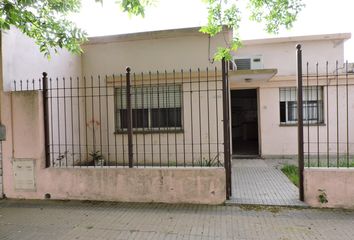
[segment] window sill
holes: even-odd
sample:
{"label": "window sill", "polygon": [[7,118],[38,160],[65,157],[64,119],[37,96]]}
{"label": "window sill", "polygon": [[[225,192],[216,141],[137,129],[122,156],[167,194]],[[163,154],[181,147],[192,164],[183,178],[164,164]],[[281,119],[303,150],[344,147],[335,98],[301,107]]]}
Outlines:
{"label": "window sill", "polygon": [[[280,123],[279,126],[282,127],[296,127],[299,125],[296,123]],[[311,124],[304,123],[303,125],[304,127],[311,126],[326,126],[326,124],[324,123],[309,123]]]}
{"label": "window sill", "polygon": [[[159,130],[157,129],[153,129],[151,130],[148,129],[144,130],[133,130],[133,134],[151,134],[168,133],[184,133],[184,129],[163,129]],[[118,130],[113,133],[115,134],[128,134],[128,131],[126,130]]]}

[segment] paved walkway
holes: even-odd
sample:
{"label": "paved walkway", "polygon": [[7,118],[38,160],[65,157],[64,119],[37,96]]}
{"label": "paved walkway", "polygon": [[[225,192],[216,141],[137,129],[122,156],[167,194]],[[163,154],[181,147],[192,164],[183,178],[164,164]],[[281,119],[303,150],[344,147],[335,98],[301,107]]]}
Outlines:
{"label": "paved walkway", "polygon": [[354,211],[307,209],[269,208],[242,206],[173,205],[159,204],[104,203],[43,201],[7,201],[0,201],[0,239],[5,240],[15,239],[20,240],[81,240],[156,239],[166,239],[183,240],[187,239],[224,240],[295,240],[299,239],[344,240],[353,239],[354,233],[353,223]]}
{"label": "paved walkway", "polygon": [[293,206],[306,206],[303,202],[299,201],[298,188],[280,171],[282,170],[276,168],[274,161],[270,161],[259,159],[234,159],[232,162],[232,187],[233,185],[231,203],[246,204],[276,205]]}

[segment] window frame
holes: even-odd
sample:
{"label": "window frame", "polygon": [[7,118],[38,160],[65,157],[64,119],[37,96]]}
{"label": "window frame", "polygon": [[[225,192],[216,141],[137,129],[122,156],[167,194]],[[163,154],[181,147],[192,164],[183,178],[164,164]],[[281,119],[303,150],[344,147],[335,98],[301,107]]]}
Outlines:
{"label": "window frame", "polygon": [[[303,120],[304,124],[309,125],[325,125],[324,112],[324,86],[303,86]],[[297,113],[297,87],[279,87],[279,116],[280,126],[292,126],[298,124]],[[309,114],[308,110],[310,105],[307,104],[313,104],[317,105],[313,108],[318,109],[315,114],[319,113],[318,114],[317,119],[313,119],[307,120]],[[282,101],[282,91],[289,91],[290,94],[295,93],[295,99]],[[295,115],[294,120],[289,120],[289,103],[295,103]],[[320,93],[314,97],[319,99],[308,100],[309,96],[309,91],[314,91]],[[285,112],[282,115],[282,103],[284,103],[285,108]],[[285,122],[282,120],[284,116],[281,116],[285,113]]]}
{"label": "window frame", "polygon": [[[171,84],[157,84],[141,85],[131,86],[132,102],[132,110],[136,109],[147,110],[147,118],[148,122],[147,127],[134,127],[134,121],[132,118],[132,129],[134,133],[148,133],[179,132],[183,132],[183,125],[184,127],[183,118],[183,84],[178,84],[173,83]],[[163,93],[165,92],[160,90],[161,88],[166,90],[166,87],[171,87],[171,86],[175,88],[174,96],[173,98],[175,102],[173,107],[153,107],[151,104],[143,102],[143,106],[139,108],[135,108],[134,99],[134,88],[137,87],[142,88],[142,96],[147,90],[151,102],[151,96],[155,93],[159,99],[159,94]],[[178,126],[160,127],[152,127],[152,109],[179,109],[179,119],[175,120],[180,123]],[[124,93],[125,86],[118,86],[114,88],[114,106],[115,128],[115,134],[123,133],[122,134],[129,132],[127,128],[121,128],[121,120],[120,111],[128,109],[122,107],[122,102],[120,105],[118,102],[118,98],[120,95],[121,101],[127,101],[122,99],[126,97],[126,93]],[[154,92],[153,88],[158,89],[159,92],[156,93]],[[176,107],[176,102],[179,102],[179,107]],[[159,105],[161,100],[157,100]],[[167,96],[164,100],[168,98]],[[179,97],[179,100],[176,99]]]}

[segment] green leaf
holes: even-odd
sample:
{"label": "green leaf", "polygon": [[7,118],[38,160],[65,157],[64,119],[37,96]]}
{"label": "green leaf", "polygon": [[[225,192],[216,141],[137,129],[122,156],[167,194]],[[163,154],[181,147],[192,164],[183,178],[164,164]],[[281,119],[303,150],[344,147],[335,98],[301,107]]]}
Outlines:
{"label": "green leaf", "polygon": [[[201,27],[200,32],[207,34],[212,37],[223,31],[223,26],[233,29],[234,39],[230,42],[225,41],[227,47],[220,48],[219,47],[214,57],[215,60],[220,60],[224,57],[227,61],[232,59],[232,53],[241,47],[241,43],[238,32],[240,25],[242,13],[236,5],[237,1],[225,0],[215,1],[217,0],[201,0],[207,5],[208,13],[208,21],[206,26]],[[250,12],[250,19],[259,22],[264,22],[266,27],[266,31],[270,33],[278,33],[281,27],[291,28],[299,13],[303,9],[304,5],[301,0],[248,0],[248,6],[247,8]]]}

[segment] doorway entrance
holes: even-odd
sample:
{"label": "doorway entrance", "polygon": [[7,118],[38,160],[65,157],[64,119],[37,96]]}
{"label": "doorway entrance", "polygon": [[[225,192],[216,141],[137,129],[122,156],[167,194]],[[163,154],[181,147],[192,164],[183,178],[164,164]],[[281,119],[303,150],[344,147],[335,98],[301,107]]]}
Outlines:
{"label": "doorway entrance", "polygon": [[257,89],[247,89],[245,90],[231,90],[231,96],[232,132],[232,151],[234,155],[242,157],[249,156],[259,156],[259,145],[258,122],[258,104]]}

